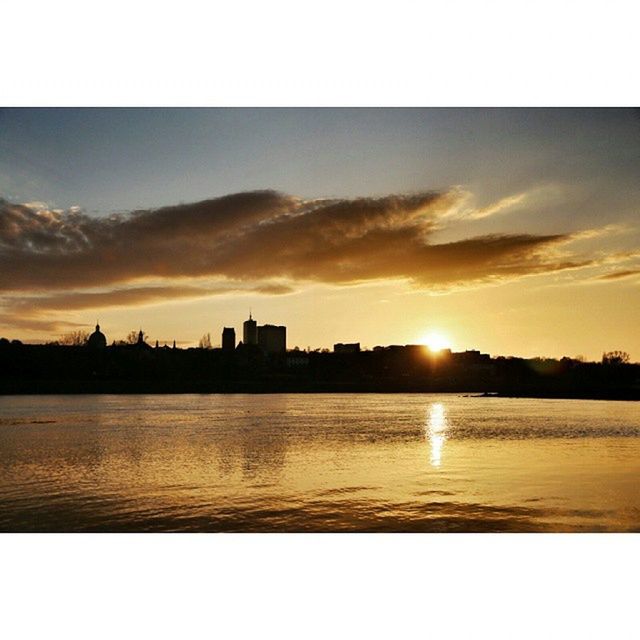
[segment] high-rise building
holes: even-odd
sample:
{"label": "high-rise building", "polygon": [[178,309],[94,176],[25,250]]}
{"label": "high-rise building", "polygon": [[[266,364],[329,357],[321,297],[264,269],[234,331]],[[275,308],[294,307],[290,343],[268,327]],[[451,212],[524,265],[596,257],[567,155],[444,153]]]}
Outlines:
{"label": "high-rise building", "polygon": [[252,319],[252,316],[250,312],[250,318],[243,323],[243,343],[246,345],[258,345],[258,340],[257,325],[256,321]]}
{"label": "high-rise building", "polygon": [[235,329],[233,328],[224,327],[222,334],[222,349],[225,351],[234,351],[236,346]]}
{"label": "high-rise building", "polygon": [[286,326],[267,325],[258,326],[257,331],[258,346],[267,354],[282,354],[286,353]]}

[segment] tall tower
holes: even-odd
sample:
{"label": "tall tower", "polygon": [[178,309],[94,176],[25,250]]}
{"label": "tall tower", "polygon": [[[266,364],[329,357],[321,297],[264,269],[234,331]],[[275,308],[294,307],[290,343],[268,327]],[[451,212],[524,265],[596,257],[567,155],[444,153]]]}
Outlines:
{"label": "tall tower", "polygon": [[243,342],[246,346],[246,344],[257,345],[258,341],[257,330],[257,325],[256,321],[252,319],[251,311],[250,314],[250,318],[243,323]]}

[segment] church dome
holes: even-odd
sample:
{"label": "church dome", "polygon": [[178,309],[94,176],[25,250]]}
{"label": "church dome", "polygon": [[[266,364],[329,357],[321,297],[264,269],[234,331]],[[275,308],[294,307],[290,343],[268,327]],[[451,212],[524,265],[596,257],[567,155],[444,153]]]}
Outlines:
{"label": "church dome", "polygon": [[87,342],[87,346],[93,348],[102,348],[106,347],[107,343],[105,335],[101,331],[98,323],[94,332],[89,337]]}

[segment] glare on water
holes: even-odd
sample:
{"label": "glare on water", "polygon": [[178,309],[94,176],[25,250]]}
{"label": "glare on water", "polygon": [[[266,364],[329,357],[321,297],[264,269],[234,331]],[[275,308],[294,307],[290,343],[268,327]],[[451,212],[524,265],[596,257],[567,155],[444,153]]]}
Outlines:
{"label": "glare on water", "polygon": [[431,446],[430,455],[430,461],[433,467],[439,467],[441,462],[442,450],[446,437],[445,433],[446,423],[446,415],[444,406],[441,402],[437,402],[430,405],[427,427],[428,438]]}
{"label": "glare on water", "polygon": [[632,402],[482,398],[448,394],[301,394],[237,395],[79,396],[0,397],[0,531],[631,531],[640,530],[640,407]]}

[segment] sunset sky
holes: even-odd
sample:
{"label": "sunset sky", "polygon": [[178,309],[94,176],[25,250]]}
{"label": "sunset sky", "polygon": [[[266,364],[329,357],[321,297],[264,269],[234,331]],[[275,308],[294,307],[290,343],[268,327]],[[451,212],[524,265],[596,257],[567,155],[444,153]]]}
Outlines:
{"label": "sunset sky", "polygon": [[0,336],[38,343],[77,329],[91,330],[98,319],[110,343],[141,327],[152,341],[193,345],[207,332],[218,345],[223,326],[234,326],[239,337],[250,307],[257,322],[287,325],[289,347],[331,347],[333,343],[358,341],[364,346],[418,343],[434,331],[447,337],[455,351],[476,348],[494,355],[582,356],[598,360],[603,351],[621,349],[640,359],[640,111],[617,109],[35,109],[0,109]]}

